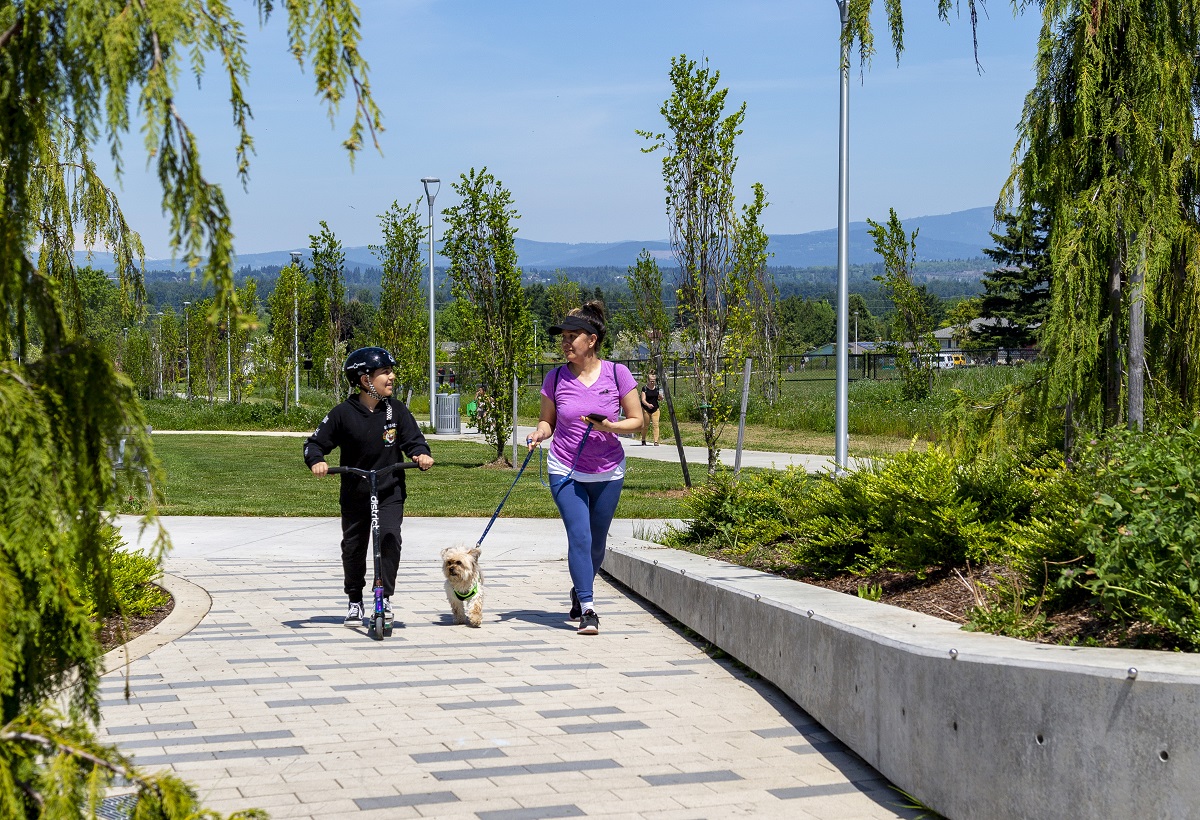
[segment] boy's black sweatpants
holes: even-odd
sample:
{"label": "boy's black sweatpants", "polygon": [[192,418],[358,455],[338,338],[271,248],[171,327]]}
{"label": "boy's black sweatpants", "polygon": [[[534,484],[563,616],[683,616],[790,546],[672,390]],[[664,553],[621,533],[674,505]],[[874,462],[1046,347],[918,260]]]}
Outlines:
{"label": "boy's black sweatpants", "polygon": [[[342,504],[342,523],[343,538],[341,544],[344,579],[344,590],[351,602],[362,602],[369,569],[373,577],[373,556],[371,550],[371,522],[369,496],[362,503]],[[394,593],[402,546],[401,529],[404,507],[403,497],[397,494],[391,498],[380,502],[379,513],[382,579],[385,597],[391,598]]]}

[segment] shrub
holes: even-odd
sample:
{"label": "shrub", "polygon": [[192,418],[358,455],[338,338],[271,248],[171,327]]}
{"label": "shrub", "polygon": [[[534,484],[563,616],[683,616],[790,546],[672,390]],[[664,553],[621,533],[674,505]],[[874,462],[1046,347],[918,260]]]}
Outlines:
{"label": "shrub", "polygon": [[328,408],[293,407],[285,414],[280,404],[273,402],[209,403],[199,399],[167,398],[143,401],[148,421],[153,429],[166,430],[273,430],[290,431],[315,429]]}
{"label": "shrub", "polygon": [[1079,458],[1080,473],[1090,478],[1093,494],[1081,513],[1081,541],[1088,565],[1081,573],[1067,575],[1067,582],[1079,582],[1119,616],[1144,619],[1193,646],[1200,646],[1200,422],[1188,428],[1166,428],[1140,433],[1118,430],[1085,444]]}
{"label": "shrub", "polygon": [[169,596],[153,583],[162,575],[158,565],[154,559],[144,553],[119,550],[112,553],[112,564],[114,576],[114,592],[123,612],[128,616],[146,616],[169,601]]}
{"label": "shrub", "polygon": [[[865,574],[879,570],[925,572],[929,567],[1006,559],[1011,550],[1032,547],[1018,532],[1042,513],[1051,521],[1062,518],[1044,511],[1033,479],[1040,477],[1014,462],[960,462],[944,449],[934,447],[875,460],[872,467],[839,477],[828,475],[813,478],[794,468],[782,473],[749,474],[737,482],[723,474],[693,493],[689,501],[689,527],[671,534],[672,544],[691,548],[714,544],[732,552],[785,548],[792,561],[812,571],[831,574],[849,571]],[[1042,560],[1031,557],[1018,562],[1041,572]]]}
{"label": "shrub", "polygon": [[685,503],[690,524],[685,530],[672,529],[665,534],[667,542],[683,547],[708,545],[746,555],[761,547],[768,547],[789,539],[794,524],[791,499],[805,492],[815,480],[802,469],[791,467],[784,471],[765,471],[744,474],[740,479],[734,477],[731,471],[721,469],[705,484],[695,489],[688,497]]}
{"label": "shrub", "polygon": [[923,452],[915,450],[875,461],[872,467],[840,478],[827,477],[821,490],[814,494],[815,514],[807,517],[796,551],[796,560],[832,571],[867,573],[882,570],[925,572],[928,567],[962,563],[966,560],[982,562],[1003,542],[1003,525],[981,516],[981,504],[990,509],[1003,504],[992,497],[1010,482],[981,480],[980,473],[960,466],[947,451],[933,446]]}
{"label": "shrub", "polygon": [[127,551],[119,531],[114,526],[105,526],[103,533],[106,559],[110,572],[107,588],[98,588],[96,578],[84,579],[84,593],[94,619],[105,618],[114,613],[121,613],[125,616],[144,616],[166,603],[170,598],[153,583],[161,574],[158,561],[145,553]]}

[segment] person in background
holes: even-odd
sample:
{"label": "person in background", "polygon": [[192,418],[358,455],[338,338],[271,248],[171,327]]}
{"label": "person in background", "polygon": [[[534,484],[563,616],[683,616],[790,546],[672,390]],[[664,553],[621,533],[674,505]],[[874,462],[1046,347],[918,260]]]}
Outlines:
{"label": "person in background", "polygon": [[651,372],[647,375],[646,384],[641,393],[641,404],[643,411],[644,423],[641,432],[641,445],[645,447],[648,428],[652,427],[652,440],[654,446],[659,446],[660,442],[659,422],[660,414],[660,392],[657,386],[655,373]]}
{"label": "person in background", "polygon": [[561,335],[561,347],[566,363],[549,372],[542,383],[539,422],[527,442],[530,449],[553,436],[547,463],[552,495],[563,519],[568,541],[568,566],[572,582],[570,619],[579,619],[578,634],[595,635],[600,630],[593,581],[604,560],[608,533],[620,496],[625,474],[624,450],[617,434],[632,434],[644,426],[636,381],[626,366],[599,358],[599,349],[605,334],[606,315],[603,302],[592,300],[549,329],[550,335]]}
{"label": "person in background", "polygon": [[[303,451],[305,463],[316,477],[327,476],[326,455],[336,448],[341,448],[341,465],[372,471],[399,462],[405,455],[416,462],[421,470],[428,470],[434,463],[427,443],[411,413],[404,404],[394,398],[394,360],[387,350],[375,346],[353,351],[345,361],[343,372],[355,391],[326,415],[312,435],[306,440]],[[349,600],[345,626],[359,626],[363,619],[363,590],[366,579],[366,561],[371,532],[370,483],[354,474],[343,474],[340,491],[344,588]],[[377,488],[385,614],[388,623],[393,619],[391,602],[401,554],[401,531],[406,493],[404,470],[397,470],[379,478]]]}

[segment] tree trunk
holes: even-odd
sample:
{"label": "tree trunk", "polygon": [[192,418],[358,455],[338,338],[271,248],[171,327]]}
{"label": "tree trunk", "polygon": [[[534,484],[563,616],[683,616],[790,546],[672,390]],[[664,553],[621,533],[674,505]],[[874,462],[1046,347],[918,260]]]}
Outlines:
{"label": "tree trunk", "polygon": [[1124,258],[1124,233],[1118,229],[1118,249],[1110,263],[1107,297],[1109,326],[1105,348],[1104,369],[1105,373],[1103,422],[1105,427],[1110,427],[1120,423],[1121,409],[1122,367],[1121,363],[1122,315],[1122,270]]}
{"label": "tree trunk", "polygon": [[1144,293],[1145,261],[1145,251],[1143,246],[1139,262],[1131,278],[1130,296],[1129,339],[1128,359],[1129,363],[1128,394],[1128,424],[1130,429],[1141,431],[1144,425],[1144,386],[1145,352],[1144,317],[1145,312]]}
{"label": "tree trunk", "polygon": [[678,423],[673,404],[672,394],[674,390],[668,390],[666,377],[661,356],[655,357],[655,368],[658,375],[658,381],[661,386],[663,397],[667,406],[668,414],[670,420],[684,479],[685,487],[691,488],[690,475],[684,449],[680,435]]}

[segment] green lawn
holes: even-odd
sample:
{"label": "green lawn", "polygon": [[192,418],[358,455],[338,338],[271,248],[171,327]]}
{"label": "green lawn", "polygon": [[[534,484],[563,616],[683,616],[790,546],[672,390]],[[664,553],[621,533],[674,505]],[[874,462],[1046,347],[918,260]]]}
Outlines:
{"label": "green lawn", "polygon": [[[302,438],[192,435],[154,436],[155,452],[166,474],[162,515],[256,516],[338,516],[338,477],[314,478],[301,461]],[[406,515],[490,517],[516,475],[514,470],[482,467],[495,454],[489,447],[474,442],[433,442],[434,468],[426,472],[408,471]],[[617,516],[624,518],[678,518],[684,516],[682,475],[679,465],[632,458],[627,461],[628,471]],[[557,517],[557,511],[546,488],[539,482],[539,457],[536,452],[503,508],[503,517]],[[703,480],[703,476],[692,466],[694,481]],[[336,450],[329,462],[337,463]]]}

